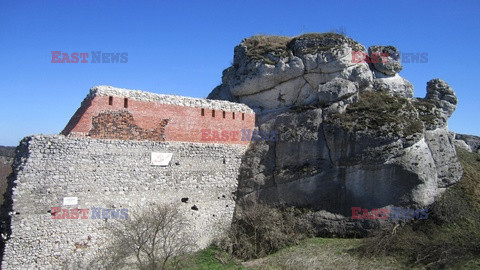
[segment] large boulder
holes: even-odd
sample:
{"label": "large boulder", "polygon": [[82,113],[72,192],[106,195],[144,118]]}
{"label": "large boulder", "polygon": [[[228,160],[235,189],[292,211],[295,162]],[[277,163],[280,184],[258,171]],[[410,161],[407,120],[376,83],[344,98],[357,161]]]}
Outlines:
{"label": "large boulder", "polygon": [[375,228],[390,225],[390,221],[368,220],[351,220],[351,207],[359,207],[363,209],[390,208],[397,206],[416,208],[429,206],[447,188],[459,181],[462,175],[462,170],[456,156],[453,134],[448,131],[447,121],[455,109],[457,101],[454,91],[444,81],[437,79],[428,82],[426,98],[413,98],[413,85],[398,74],[402,69],[397,49],[392,46],[373,46],[369,48],[370,58],[375,53],[389,54],[384,63],[368,63],[351,58],[354,53],[359,53],[369,59],[364,46],[343,35],[329,33],[325,34],[307,34],[292,38],[259,36],[246,39],[236,47],[233,66],[224,71],[221,85],[210,94],[209,98],[227,99],[244,103],[256,109],[257,116],[256,121],[257,128],[264,133],[278,132],[278,141],[253,141],[242,162],[238,186],[238,207],[246,207],[251,200],[279,206],[295,206],[311,210],[301,218],[312,223],[318,234],[353,236],[366,234]]}
{"label": "large boulder", "polygon": [[449,117],[452,115],[456,108],[458,101],[456,96],[453,90],[446,82],[442,80],[437,78],[437,79],[430,80],[427,84],[427,93],[425,98],[436,105],[437,109],[440,111],[442,120],[446,123]]}
{"label": "large boulder", "polygon": [[376,70],[387,75],[393,76],[401,71],[402,67],[400,55],[396,47],[392,46],[371,46],[368,50],[369,55],[372,63],[375,69]]}
{"label": "large boulder", "polygon": [[380,91],[387,91],[397,96],[410,98],[413,97],[413,85],[407,80],[403,78],[398,74],[402,69],[400,54],[396,47],[392,46],[371,46],[368,50],[369,53],[370,65],[373,75],[373,89]]}
{"label": "large boulder", "polygon": [[352,52],[362,52],[366,54],[366,48],[357,42],[343,35],[331,33],[323,34],[307,34],[292,38],[276,36],[255,36],[243,40],[234,50],[234,58],[233,65],[224,71],[222,79],[222,85],[216,88],[207,98],[218,99],[243,102],[260,112],[275,109],[316,104],[323,102],[317,93],[322,85],[336,78],[341,78],[357,84],[357,92],[371,86],[373,81],[373,75],[366,62],[352,62]]}

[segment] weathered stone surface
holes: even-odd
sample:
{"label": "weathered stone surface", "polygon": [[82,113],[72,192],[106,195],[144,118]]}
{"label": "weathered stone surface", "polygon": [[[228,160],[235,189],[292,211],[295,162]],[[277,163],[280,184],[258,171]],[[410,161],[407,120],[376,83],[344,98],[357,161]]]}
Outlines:
{"label": "weathered stone surface", "polygon": [[[238,82],[229,82],[232,84],[231,93],[235,96],[240,96],[251,95],[272,88],[280,83],[285,82],[298,77],[302,75],[304,70],[303,62],[297,57],[282,58],[274,65],[267,64],[259,61],[250,61],[239,67],[239,68],[236,74],[240,74],[238,77]],[[245,77],[241,75],[246,74]]]}
{"label": "weathered stone surface", "polygon": [[398,73],[402,70],[400,55],[396,47],[392,46],[370,46],[368,51],[370,58],[373,58],[372,54],[375,54],[381,58],[372,62],[375,69],[387,75],[393,76]]}
{"label": "weathered stone surface", "polygon": [[352,82],[344,79],[336,78],[324,84],[319,86],[318,91],[318,95],[319,103],[323,105],[333,103],[349,97],[353,95],[358,92],[358,84]]}
{"label": "weathered stone surface", "polygon": [[[307,86],[305,81],[302,77],[298,77],[295,79],[291,80],[281,83],[270,89],[256,94],[251,95],[239,96],[239,102],[247,104],[252,108],[269,109],[275,109],[275,108],[291,106],[295,104],[303,88]],[[311,90],[305,90],[307,95],[313,91]]]}
{"label": "weathered stone surface", "polygon": [[[297,106],[311,105],[320,102],[315,97],[315,93],[319,86],[335,78],[341,78],[358,84],[357,92],[371,86],[373,79],[372,73],[367,64],[363,62],[356,62],[352,60],[352,52],[360,51],[366,53],[365,47],[357,42],[343,35],[328,33],[323,34],[307,34],[292,38],[269,36],[255,36],[244,40],[235,48],[233,65],[223,72],[222,84],[209,94],[208,99],[221,99],[245,103],[258,111],[262,111]],[[340,111],[345,107],[339,106]]]}
{"label": "weathered stone surface", "polygon": [[386,91],[391,93],[397,96],[409,98],[413,97],[414,89],[412,84],[407,80],[401,77],[400,75],[396,74],[392,76],[387,76],[377,71],[374,71],[375,78],[373,81],[373,88],[380,91]]}
{"label": "weathered stone surface", "polygon": [[437,79],[430,80],[427,84],[427,93],[425,99],[430,101],[434,103],[441,113],[441,117],[442,117],[445,123],[453,113],[456,107],[458,101],[456,96],[453,90],[446,82],[442,80],[437,78]]}
{"label": "weathered stone surface", "polygon": [[425,131],[425,138],[431,151],[436,166],[436,170],[438,177],[439,187],[446,187],[457,182],[461,178],[463,171],[457,159],[456,153],[453,141],[454,141],[454,134],[448,131],[446,127],[442,128],[439,128],[435,130],[429,130]]}
{"label": "weathered stone surface", "polygon": [[463,140],[461,140],[455,139],[454,142],[455,147],[465,150],[469,152],[472,152],[472,150],[470,146]]}
{"label": "weathered stone surface", "polygon": [[478,136],[462,134],[456,134],[455,137],[455,139],[464,141],[471,149],[472,151],[480,153],[480,137]]}

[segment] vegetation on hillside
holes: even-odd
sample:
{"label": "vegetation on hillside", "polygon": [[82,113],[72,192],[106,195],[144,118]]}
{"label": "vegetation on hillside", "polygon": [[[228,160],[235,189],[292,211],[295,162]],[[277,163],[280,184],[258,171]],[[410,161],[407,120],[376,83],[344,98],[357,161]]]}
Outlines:
{"label": "vegetation on hillside", "polygon": [[13,158],[15,153],[15,147],[5,146],[0,146],[0,156],[9,157],[9,158]]}
{"label": "vegetation on hillside", "polygon": [[242,260],[246,260],[260,258],[277,251],[285,247],[299,243],[300,240],[308,236],[313,236],[312,229],[305,225],[299,224],[297,217],[301,214],[300,210],[293,208],[274,208],[263,204],[253,203],[236,211],[242,211],[236,214],[226,237],[217,243],[223,249],[227,251],[237,258]]}
{"label": "vegetation on hillside", "polygon": [[379,131],[384,134],[398,134],[403,137],[423,132],[423,126],[422,122],[419,118],[415,109],[411,102],[405,98],[392,96],[385,92],[379,91],[366,91],[359,94],[359,101],[348,106],[345,113],[337,113],[328,117],[327,122],[340,125],[350,131]]}

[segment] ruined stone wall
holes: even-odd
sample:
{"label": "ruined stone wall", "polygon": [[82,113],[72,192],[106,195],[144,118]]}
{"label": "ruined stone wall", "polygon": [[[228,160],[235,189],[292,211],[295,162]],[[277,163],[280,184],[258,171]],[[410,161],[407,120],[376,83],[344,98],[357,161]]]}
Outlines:
{"label": "ruined stone wall", "polygon": [[[72,261],[81,257],[87,260],[94,258],[94,254],[105,245],[105,241],[109,239],[108,231],[104,229],[104,225],[123,220],[91,219],[88,213],[88,219],[52,219],[51,207],[87,209],[98,207],[110,209],[128,209],[129,216],[154,203],[172,203],[180,208],[189,224],[189,231],[195,238],[199,248],[205,247],[230,224],[235,205],[233,194],[237,186],[237,174],[246,146],[238,145],[112,140],[67,137],[63,135],[26,137],[20,144],[20,151],[14,163],[16,185],[13,189],[13,209],[11,226],[12,232],[6,246],[2,269],[57,269],[65,260]],[[151,152],[173,153],[169,166],[151,166]],[[78,197],[78,204],[70,206],[63,206],[64,197]]]}
{"label": "ruined stone wall", "polygon": [[[162,141],[207,142],[202,139],[202,129],[207,129],[219,131],[238,131],[239,134],[242,129],[253,129],[255,125],[255,114],[247,105],[224,101],[220,101],[156,94],[133,90],[120,89],[107,86],[99,86],[91,89],[89,94],[61,133],[65,135],[87,136],[95,138],[113,138],[119,134],[115,130],[103,137],[91,132],[93,126],[91,121],[101,113],[127,111],[134,117],[131,121],[133,129],[144,130],[148,133],[157,135],[156,137],[148,136],[148,140]],[[208,142],[232,144],[248,144],[248,141],[236,140],[216,140]],[[145,140],[145,137],[131,133],[127,139]],[[157,134],[156,130],[162,127],[165,119],[169,121],[164,127],[164,134]]]}

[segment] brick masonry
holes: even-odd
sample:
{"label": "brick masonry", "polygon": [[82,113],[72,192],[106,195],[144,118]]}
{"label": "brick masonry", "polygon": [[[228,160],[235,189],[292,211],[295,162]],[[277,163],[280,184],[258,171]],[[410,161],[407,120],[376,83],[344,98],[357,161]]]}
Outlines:
{"label": "brick masonry", "polygon": [[[133,90],[120,89],[107,86],[99,86],[91,89],[88,95],[62,132],[63,135],[88,137],[93,127],[92,119],[102,113],[111,112],[128,111],[133,116],[133,120],[138,128],[146,130],[155,130],[167,118],[169,123],[165,126],[164,137],[165,141],[200,142],[205,143],[248,144],[248,141],[234,140],[212,140],[208,141],[202,140],[202,129],[207,129],[221,131],[226,130],[239,132],[243,129],[255,129],[255,114],[248,106],[232,102],[200,99],[167,95],[162,95]],[[128,139],[145,140],[144,136],[133,136]],[[114,131],[110,137],[104,133],[103,137],[115,138]]]}

